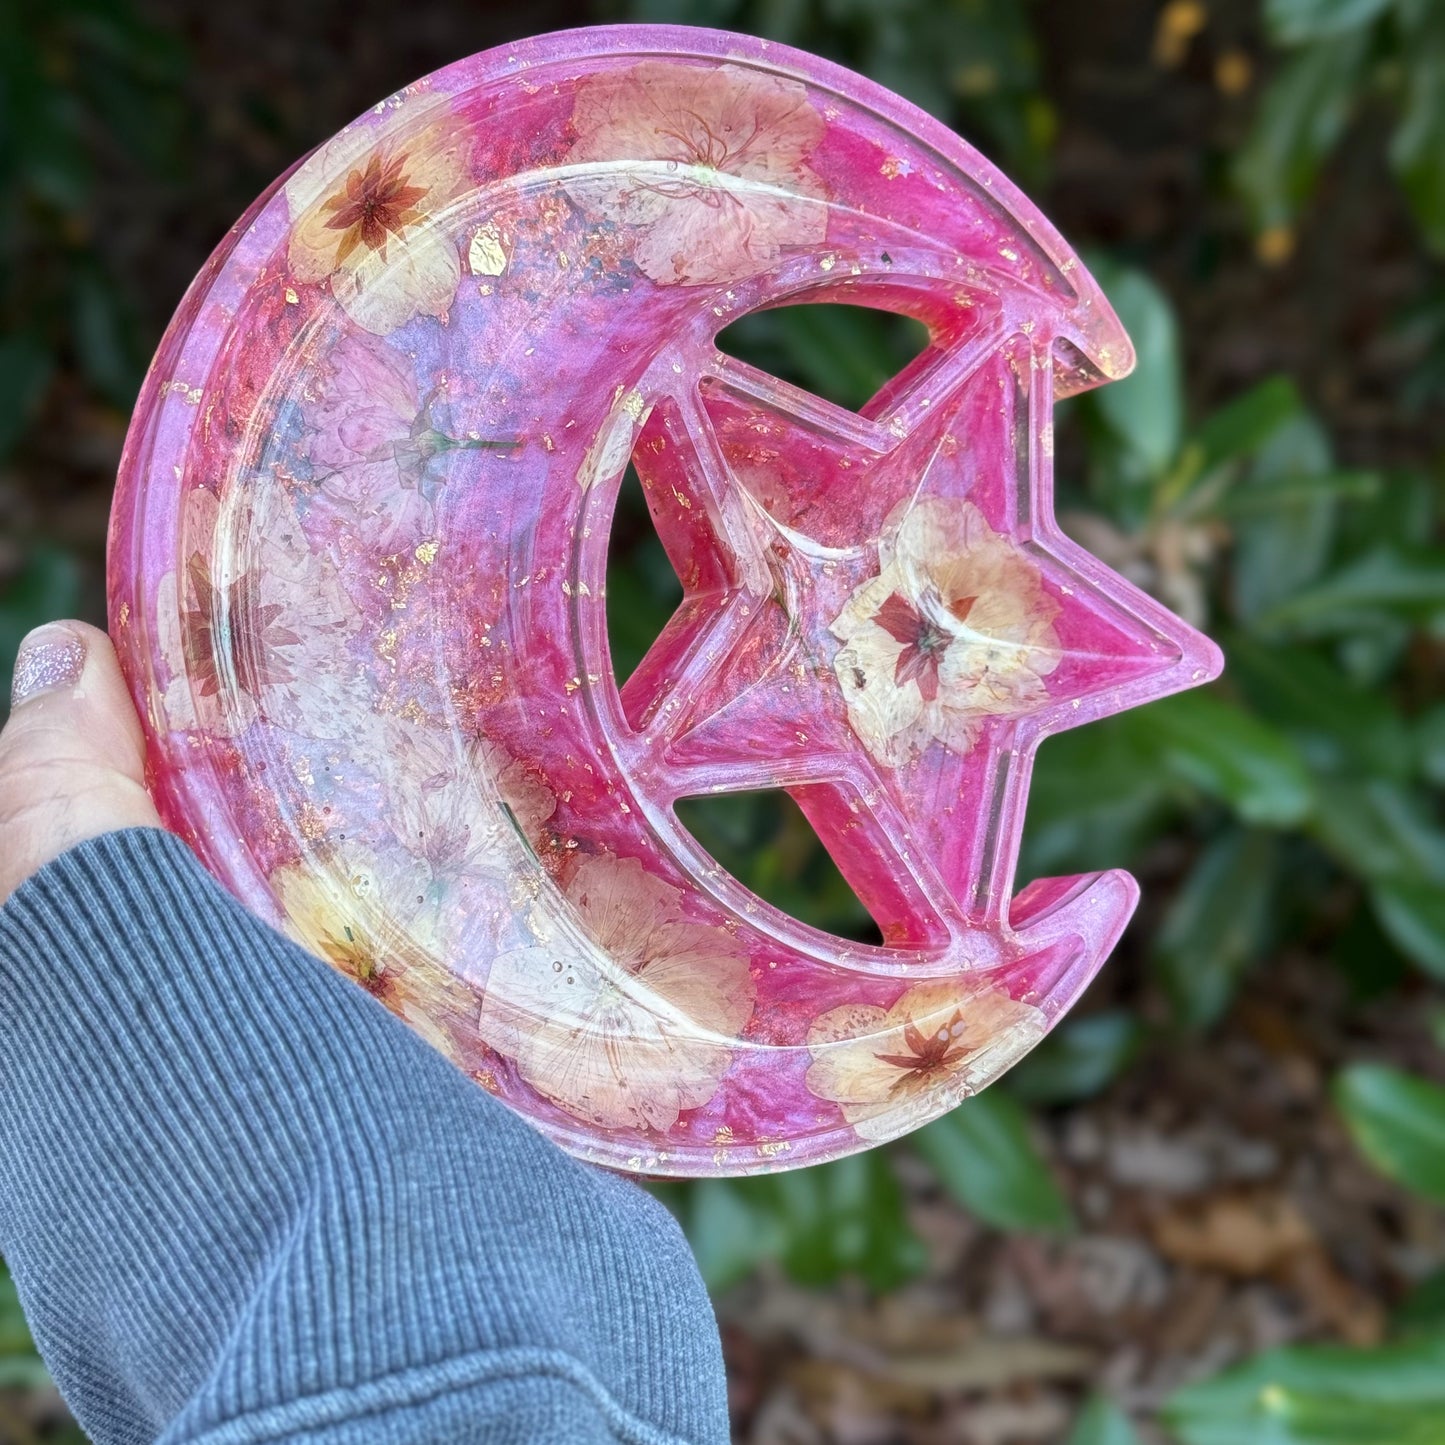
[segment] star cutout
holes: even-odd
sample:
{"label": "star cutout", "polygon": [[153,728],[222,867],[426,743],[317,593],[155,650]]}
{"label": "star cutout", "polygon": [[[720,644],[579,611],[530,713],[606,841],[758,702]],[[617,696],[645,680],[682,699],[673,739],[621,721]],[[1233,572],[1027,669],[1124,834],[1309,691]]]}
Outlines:
{"label": "star cutout", "polygon": [[[1006,930],[1032,753],[1043,736],[1198,683],[1218,670],[1213,645],[1060,533],[1052,514],[1051,419],[1056,370],[1049,337],[1009,332],[997,309],[976,313],[968,335],[932,349],[858,415],[719,353],[704,372],[659,398],[633,453],[659,534],[685,588],[682,604],[621,693],[624,713],[673,797],[787,786],[890,941],[925,943]],[[908,536],[925,536],[935,517],[946,530],[963,519],[981,541],[974,559],[908,553]],[[965,579],[986,552],[994,570],[971,593]],[[1007,634],[988,629],[1012,605]]]}

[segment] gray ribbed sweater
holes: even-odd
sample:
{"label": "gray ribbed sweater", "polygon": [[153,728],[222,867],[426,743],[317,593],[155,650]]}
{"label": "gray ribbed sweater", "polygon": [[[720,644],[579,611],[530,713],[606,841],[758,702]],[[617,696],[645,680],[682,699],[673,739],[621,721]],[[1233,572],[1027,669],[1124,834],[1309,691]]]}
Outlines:
{"label": "gray ribbed sweater", "polygon": [[0,1252],[10,1264],[40,1349],[78,1419],[97,1442],[312,1442],[720,1442],[728,1438],[723,1373],[715,1320],[691,1255],[670,1215],[634,1184],[573,1161],[454,1069],[362,991],[250,916],[213,882],[179,840],[155,830],[127,830],[79,846],[26,882],[0,911]]}

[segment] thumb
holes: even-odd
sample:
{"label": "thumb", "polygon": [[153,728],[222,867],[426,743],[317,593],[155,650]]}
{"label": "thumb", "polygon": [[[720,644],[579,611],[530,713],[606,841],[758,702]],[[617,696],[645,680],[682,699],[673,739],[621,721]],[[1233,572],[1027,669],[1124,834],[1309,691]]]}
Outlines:
{"label": "thumb", "polygon": [[108,831],[129,826],[162,826],[144,783],[144,742],[141,727],[107,634],[82,622],[64,621],[39,627],[23,640],[16,660],[9,720],[0,737],[0,903],[33,872],[75,844]]}

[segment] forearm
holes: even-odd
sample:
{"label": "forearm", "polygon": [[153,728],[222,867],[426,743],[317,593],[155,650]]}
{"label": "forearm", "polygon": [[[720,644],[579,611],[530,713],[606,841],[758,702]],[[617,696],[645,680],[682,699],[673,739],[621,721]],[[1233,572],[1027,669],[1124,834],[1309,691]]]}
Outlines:
{"label": "forearm", "polygon": [[41,1348],[78,1416],[98,1440],[726,1440],[726,1419],[716,1326],[687,1248],[666,1212],[633,1185],[571,1161],[443,1060],[358,989],[245,913],[218,889],[174,838],[136,829],[83,844],[25,884],[0,915],[0,1247],[14,1272]]}

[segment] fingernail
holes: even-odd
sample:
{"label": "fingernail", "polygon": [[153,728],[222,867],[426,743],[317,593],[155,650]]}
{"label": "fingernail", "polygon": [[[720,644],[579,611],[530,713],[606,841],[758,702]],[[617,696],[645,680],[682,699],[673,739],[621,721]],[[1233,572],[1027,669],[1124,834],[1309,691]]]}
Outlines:
{"label": "fingernail", "polygon": [[45,693],[75,686],[81,678],[86,658],[86,645],[77,635],[62,627],[42,627],[29,634],[22,642],[15,664],[11,693],[11,708]]}

